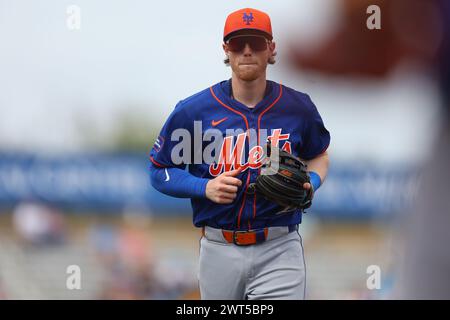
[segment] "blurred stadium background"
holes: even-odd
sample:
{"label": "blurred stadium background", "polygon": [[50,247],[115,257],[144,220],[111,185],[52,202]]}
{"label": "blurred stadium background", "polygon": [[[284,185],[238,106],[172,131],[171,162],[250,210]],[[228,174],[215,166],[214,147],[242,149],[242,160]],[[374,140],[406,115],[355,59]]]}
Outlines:
{"label": "blurred stadium background", "polygon": [[[147,175],[148,153],[164,121],[178,101],[230,76],[230,69],[222,64],[221,37],[226,14],[239,8],[249,6],[266,11],[271,15],[278,53],[276,65],[269,67],[268,78],[309,94],[318,107],[332,138],[330,151],[331,166],[329,176],[300,228],[306,253],[308,299],[389,299],[393,294],[398,271],[396,261],[402,253],[402,221],[409,213],[417,184],[416,168],[422,165],[431,149],[441,118],[439,89],[430,64],[440,45],[439,9],[434,1],[283,0],[274,2],[260,1],[133,2],[115,1],[12,1],[0,0],[0,219],[0,299],[198,299],[197,268],[199,230],[193,227],[189,201],[165,197],[151,188]],[[367,9],[372,3],[381,7],[381,30],[367,30]],[[70,264],[81,267],[81,290],[67,290],[67,268]],[[381,290],[369,290],[366,285],[370,265],[378,265],[381,270]],[[79,13],[80,29],[70,27]]]}

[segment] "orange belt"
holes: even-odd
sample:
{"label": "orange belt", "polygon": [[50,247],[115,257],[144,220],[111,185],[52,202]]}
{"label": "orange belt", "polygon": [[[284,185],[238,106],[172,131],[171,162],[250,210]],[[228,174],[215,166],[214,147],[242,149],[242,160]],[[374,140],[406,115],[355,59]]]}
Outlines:
{"label": "orange belt", "polygon": [[[268,231],[268,227],[261,229],[244,231],[240,231],[222,230],[222,233],[227,242],[242,246],[251,245],[263,242],[267,239]],[[204,226],[202,229],[202,234],[205,235]]]}

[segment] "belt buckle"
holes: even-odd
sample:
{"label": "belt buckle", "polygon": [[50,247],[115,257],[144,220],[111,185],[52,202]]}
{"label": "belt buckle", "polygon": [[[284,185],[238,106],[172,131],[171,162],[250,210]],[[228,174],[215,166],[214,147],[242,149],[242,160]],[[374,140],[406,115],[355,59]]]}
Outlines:
{"label": "belt buckle", "polygon": [[242,234],[255,234],[255,231],[253,230],[243,231],[245,230],[234,230],[233,233],[233,242],[235,245],[242,246],[247,246],[251,245],[256,244],[256,235],[255,237],[255,241],[252,243],[242,243],[238,242],[237,237],[237,235]]}

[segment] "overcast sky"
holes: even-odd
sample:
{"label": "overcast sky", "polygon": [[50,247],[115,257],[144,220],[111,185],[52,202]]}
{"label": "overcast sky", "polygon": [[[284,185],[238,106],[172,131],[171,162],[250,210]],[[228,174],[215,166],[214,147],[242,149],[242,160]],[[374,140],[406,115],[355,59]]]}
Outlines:
{"label": "overcast sky", "polygon": [[[288,41],[298,37],[312,41],[328,34],[339,19],[337,2],[332,0],[234,1],[111,1],[107,0],[63,1],[59,0],[23,1],[0,0],[0,149],[9,149],[49,151],[72,151],[81,149],[80,136],[74,120],[79,115],[90,117],[98,130],[112,130],[113,120],[125,105],[141,106],[134,111],[161,125],[178,101],[230,76],[230,69],[223,65],[221,43],[224,22],[228,13],[243,7],[254,7],[270,13],[279,55],[277,64],[269,67],[269,78],[310,94],[332,135],[331,153],[345,160],[358,158],[400,162],[421,156],[428,146],[431,138],[436,97],[432,84],[427,78],[413,78],[410,73],[400,70],[386,81],[343,82],[303,73],[291,73],[283,58]],[[67,7],[73,4],[81,8],[81,30],[70,30],[67,26]]]}

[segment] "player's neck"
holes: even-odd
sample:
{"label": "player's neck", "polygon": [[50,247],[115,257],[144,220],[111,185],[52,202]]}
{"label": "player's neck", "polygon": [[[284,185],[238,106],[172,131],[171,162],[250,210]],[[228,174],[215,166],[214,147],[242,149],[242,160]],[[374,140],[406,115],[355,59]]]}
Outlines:
{"label": "player's neck", "polygon": [[266,88],[266,77],[264,76],[252,81],[246,81],[239,79],[234,73],[232,76],[232,95],[234,99],[242,103],[250,108],[254,108],[264,97]]}

